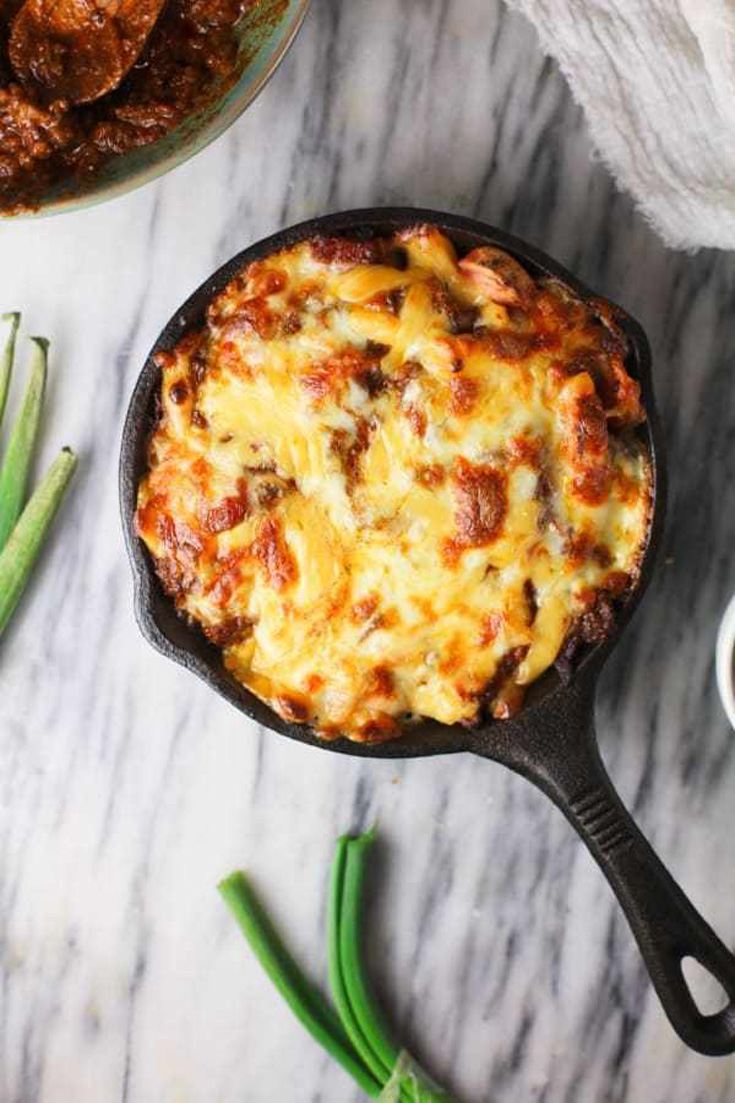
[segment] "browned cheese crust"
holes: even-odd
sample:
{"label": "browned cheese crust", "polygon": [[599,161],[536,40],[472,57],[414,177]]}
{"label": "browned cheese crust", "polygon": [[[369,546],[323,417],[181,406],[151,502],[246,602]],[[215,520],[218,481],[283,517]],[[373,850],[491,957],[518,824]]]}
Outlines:
{"label": "browned cheese crust", "polygon": [[644,419],[638,386],[625,369],[626,346],[609,306],[584,303],[558,282],[534,280],[512,257],[486,246],[458,259],[449,240],[432,226],[417,226],[387,239],[312,239],[247,266],[211,304],[204,328],[185,337],[173,353],[161,355],[161,417],[150,440],[149,469],[139,488],[138,530],[154,558],[161,582],[181,613],[199,624],[237,678],[288,720],[311,723],[324,735],[372,741],[397,737],[410,716],[473,724],[486,715],[503,719],[519,709],[526,686],[559,660],[569,662],[575,647],[600,641],[612,630],[615,604],[637,581],[651,509],[651,463],[635,429]]}

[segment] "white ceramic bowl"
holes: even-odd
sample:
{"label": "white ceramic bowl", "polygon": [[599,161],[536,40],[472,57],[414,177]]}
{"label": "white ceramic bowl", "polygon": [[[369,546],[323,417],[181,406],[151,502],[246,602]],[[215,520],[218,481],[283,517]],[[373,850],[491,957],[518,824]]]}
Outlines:
{"label": "white ceramic bowl", "polygon": [[716,647],[716,674],[718,689],[723,706],[731,725],[735,728],[735,596],[733,596],[724,613],[718,632]]}

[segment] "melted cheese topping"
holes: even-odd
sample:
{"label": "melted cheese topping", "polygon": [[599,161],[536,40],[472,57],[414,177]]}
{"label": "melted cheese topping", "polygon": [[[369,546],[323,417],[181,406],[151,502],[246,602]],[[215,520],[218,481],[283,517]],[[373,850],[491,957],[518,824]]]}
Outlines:
{"label": "melted cheese topping", "polygon": [[524,687],[580,642],[595,642],[611,629],[613,600],[635,583],[650,518],[650,466],[632,428],[643,420],[637,387],[624,370],[625,345],[609,313],[581,302],[559,283],[536,284],[512,258],[494,248],[479,248],[459,261],[450,242],[433,227],[420,226],[388,240],[314,239],[250,265],[211,304],[205,329],[185,337],[173,354],[162,354],[161,418],[150,442],[149,470],[139,488],[138,529],[181,613],[199,622],[237,678],[287,719],[313,723],[321,733],[371,741],[395,736],[408,715],[472,724],[487,710],[500,719],[520,707]]}

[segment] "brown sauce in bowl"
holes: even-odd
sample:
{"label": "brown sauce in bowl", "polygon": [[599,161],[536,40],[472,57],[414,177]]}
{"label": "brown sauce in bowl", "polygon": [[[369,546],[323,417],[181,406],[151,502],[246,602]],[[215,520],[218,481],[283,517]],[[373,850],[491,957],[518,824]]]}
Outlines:
{"label": "brown sauce in bowl", "polygon": [[118,88],[91,104],[75,106],[62,99],[50,100],[39,82],[19,82],[8,57],[8,36],[20,0],[0,0],[0,211],[14,213],[37,206],[44,192],[52,185],[69,182],[70,189],[83,187],[110,159],[158,141],[237,79],[243,63],[238,37],[238,24],[246,10],[260,4],[262,0],[169,0],[138,61]]}

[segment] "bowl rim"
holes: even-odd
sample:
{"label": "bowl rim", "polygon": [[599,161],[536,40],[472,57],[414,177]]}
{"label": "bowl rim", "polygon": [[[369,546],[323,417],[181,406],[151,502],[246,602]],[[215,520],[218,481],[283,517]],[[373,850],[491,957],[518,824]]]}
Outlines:
{"label": "bowl rim", "polygon": [[126,548],[134,579],[135,618],[143,635],[156,650],[196,675],[233,706],[265,728],[300,742],[357,756],[402,758],[472,750],[478,744],[478,733],[500,726],[511,740],[518,720],[525,726],[568,691],[569,683],[562,682],[522,709],[516,718],[482,724],[472,730],[425,720],[416,728],[436,730],[436,739],[431,744],[412,738],[410,724],[402,737],[379,744],[360,743],[344,738],[324,741],[307,725],[286,722],[223,669],[220,649],[206,642],[196,629],[187,628],[200,654],[194,654],[176,643],[162,630],[154,614],[162,593],[150,556],[135,531],[134,521],[142,442],[147,441],[152,397],[160,382],[160,370],[152,359],[157,352],[172,349],[186,331],[202,321],[207,303],[247,264],[319,234],[385,232],[419,224],[434,224],[451,238],[454,234],[475,237],[475,244],[496,244],[532,268],[532,273],[558,279],[587,302],[612,308],[629,344],[647,418],[645,425],[651,469],[651,516],[638,582],[619,609],[616,628],[608,639],[590,648],[574,666],[571,683],[585,680],[592,685],[638,605],[650,581],[664,528],[666,507],[666,483],[664,442],[653,389],[650,348],[643,328],[625,309],[591,290],[560,263],[519,238],[489,224],[463,216],[424,208],[402,207],[372,207],[319,216],[282,229],[238,252],[202,282],[168,321],[151,348],[134,387],[123,426],[119,467],[119,487],[121,516]]}
{"label": "bowl rim", "polygon": [[716,682],[723,708],[731,727],[735,729],[735,594],[730,599],[723,614],[717,633],[715,651]]}
{"label": "bowl rim", "polygon": [[262,71],[246,88],[232,115],[223,120],[219,112],[215,112],[208,123],[188,140],[184,140],[177,150],[163,155],[151,165],[140,167],[129,175],[107,183],[102,191],[94,189],[81,197],[70,193],[40,204],[37,208],[11,214],[0,211],[0,222],[14,223],[50,218],[58,215],[76,213],[93,208],[122,197],[153,183],[182,166],[213,143],[235,123],[260,94],[273,76],[292,46],[310,8],[312,0],[296,0],[297,5],[285,32],[279,40]]}

